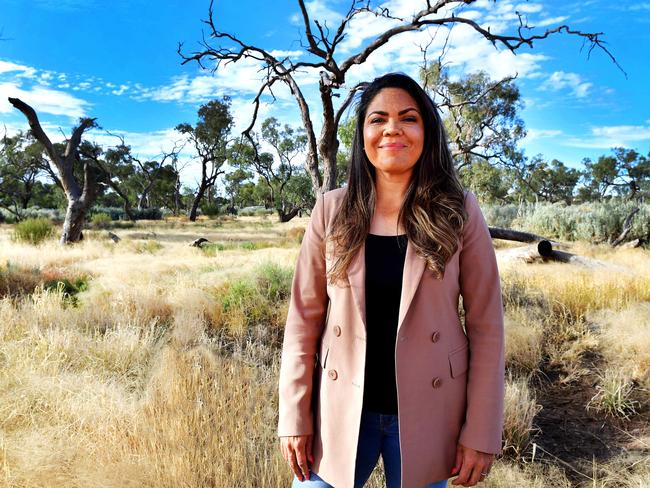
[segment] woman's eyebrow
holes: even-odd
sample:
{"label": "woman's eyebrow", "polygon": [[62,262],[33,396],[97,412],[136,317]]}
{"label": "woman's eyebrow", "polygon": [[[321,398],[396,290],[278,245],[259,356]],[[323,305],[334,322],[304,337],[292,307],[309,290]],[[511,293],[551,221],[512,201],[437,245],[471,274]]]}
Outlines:
{"label": "woman's eyebrow", "polygon": [[[419,111],[414,107],[409,107],[405,109],[398,112],[398,116],[400,116],[410,111],[415,111],[419,113]],[[382,115],[383,116],[387,116],[388,114],[387,112],[378,110],[376,110],[371,112],[366,116],[368,117],[374,114]]]}

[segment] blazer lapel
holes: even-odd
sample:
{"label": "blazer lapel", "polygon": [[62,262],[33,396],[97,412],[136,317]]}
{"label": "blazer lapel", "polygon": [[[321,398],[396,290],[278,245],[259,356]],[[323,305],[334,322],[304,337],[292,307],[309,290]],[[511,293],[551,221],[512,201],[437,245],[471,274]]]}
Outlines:
{"label": "blazer lapel", "polygon": [[416,252],[409,239],[407,246],[403,274],[402,287],[400,301],[398,325],[398,332],[403,322],[419,284],[426,265],[425,259],[416,254]]}
{"label": "blazer lapel", "polygon": [[354,300],[359,311],[365,330],[366,324],[365,284],[365,242],[364,242],[348,267],[347,274]]}

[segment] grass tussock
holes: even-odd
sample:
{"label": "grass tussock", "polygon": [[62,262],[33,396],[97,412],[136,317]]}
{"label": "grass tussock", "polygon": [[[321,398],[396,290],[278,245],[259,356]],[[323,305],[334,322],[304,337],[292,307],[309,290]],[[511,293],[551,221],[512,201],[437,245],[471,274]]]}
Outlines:
{"label": "grass tussock", "polygon": [[542,465],[537,463],[523,464],[518,464],[505,460],[498,460],[493,466],[486,480],[478,485],[487,488],[520,488],[572,488],[572,484],[567,478],[563,470],[558,467],[551,465]]}
{"label": "grass tussock", "polygon": [[252,276],[243,277],[224,284],[218,292],[220,298],[221,314],[221,324],[231,336],[240,337],[253,327],[260,324],[281,329],[286,318],[287,302],[290,292],[293,270],[271,263],[265,263],[256,268]]}
{"label": "grass tussock", "polygon": [[536,414],[541,410],[541,406],[537,404],[535,396],[529,386],[526,378],[522,377],[517,377],[509,373],[506,379],[504,409],[504,429],[503,431],[504,443],[503,453],[516,458],[521,456],[528,446],[533,430],[533,420]]}
{"label": "grass tussock", "polygon": [[599,332],[599,337],[606,362],[614,368],[618,368],[624,371],[650,391],[650,302],[636,304],[621,311],[606,310],[588,315],[588,320]]}
{"label": "grass tussock", "polygon": [[14,225],[12,237],[13,241],[26,243],[37,246],[54,235],[54,227],[48,218],[29,218]]}
{"label": "grass tussock", "polygon": [[515,307],[508,310],[505,314],[505,341],[506,349],[505,353],[506,367],[510,370],[525,373],[531,373],[537,370],[542,359],[543,351],[544,324],[542,318],[536,315],[533,310],[520,307]]}
{"label": "grass tussock", "polygon": [[0,297],[18,297],[34,293],[39,287],[46,290],[58,290],[72,303],[76,305],[76,295],[81,292],[87,290],[91,275],[76,269],[66,269],[58,267],[48,267],[41,269],[34,267],[28,267],[12,264],[8,260],[4,266],[0,265]]}
{"label": "grass tussock", "polygon": [[[579,468],[589,479],[577,484],[578,488],[637,488],[650,486],[650,456],[636,453],[628,453],[615,456],[606,461],[600,462],[583,463]],[[650,448],[650,444],[645,446]]]}
{"label": "grass tussock", "polygon": [[596,393],[591,399],[587,405],[587,409],[591,408],[604,413],[604,414],[627,419],[636,414],[640,406],[640,402],[634,399],[635,391],[634,385],[627,372],[619,369],[613,369],[609,368],[603,373],[598,375],[599,378],[596,387]]}

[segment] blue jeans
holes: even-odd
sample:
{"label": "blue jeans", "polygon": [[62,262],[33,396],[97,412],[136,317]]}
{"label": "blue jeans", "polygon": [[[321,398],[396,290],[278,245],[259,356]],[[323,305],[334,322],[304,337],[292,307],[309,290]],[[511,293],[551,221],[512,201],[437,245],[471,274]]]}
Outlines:
{"label": "blue jeans", "polygon": [[[362,488],[370,476],[381,454],[383,460],[386,479],[387,488],[400,488],[401,480],[401,464],[398,421],[397,415],[388,415],[364,411],[362,414],[355,468],[355,475],[354,488]],[[334,488],[311,471],[310,479],[300,482],[295,476],[291,488]],[[423,488],[446,488],[447,480],[440,480]]]}

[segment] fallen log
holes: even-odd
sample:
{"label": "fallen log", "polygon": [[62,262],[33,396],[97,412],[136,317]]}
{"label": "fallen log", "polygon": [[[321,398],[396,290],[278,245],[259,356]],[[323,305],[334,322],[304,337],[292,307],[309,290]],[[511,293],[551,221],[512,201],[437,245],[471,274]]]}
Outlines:
{"label": "fallen log", "polygon": [[197,239],[190,244],[190,246],[197,247],[201,248],[203,244],[212,242],[207,239],[202,237]]}
{"label": "fallen log", "polygon": [[591,269],[609,269],[613,271],[629,272],[629,270],[617,265],[573,254],[568,252],[556,250],[552,250],[549,256],[541,256],[538,251],[536,243],[532,245],[497,250],[497,255],[501,261],[508,261],[521,260],[529,264],[536,263],[559,262],[572,264]]}
{"label": "fallen log", "polygon": [[496,227],[489,227],[490,236],[494,239],[498,239],[515,241],[520,242],[529,242],[536,243],[536,249],[539,255],[543,257],[551,257],[553,251],[553,245],[559,245],[560,243],[551,240],[535,234]]}

